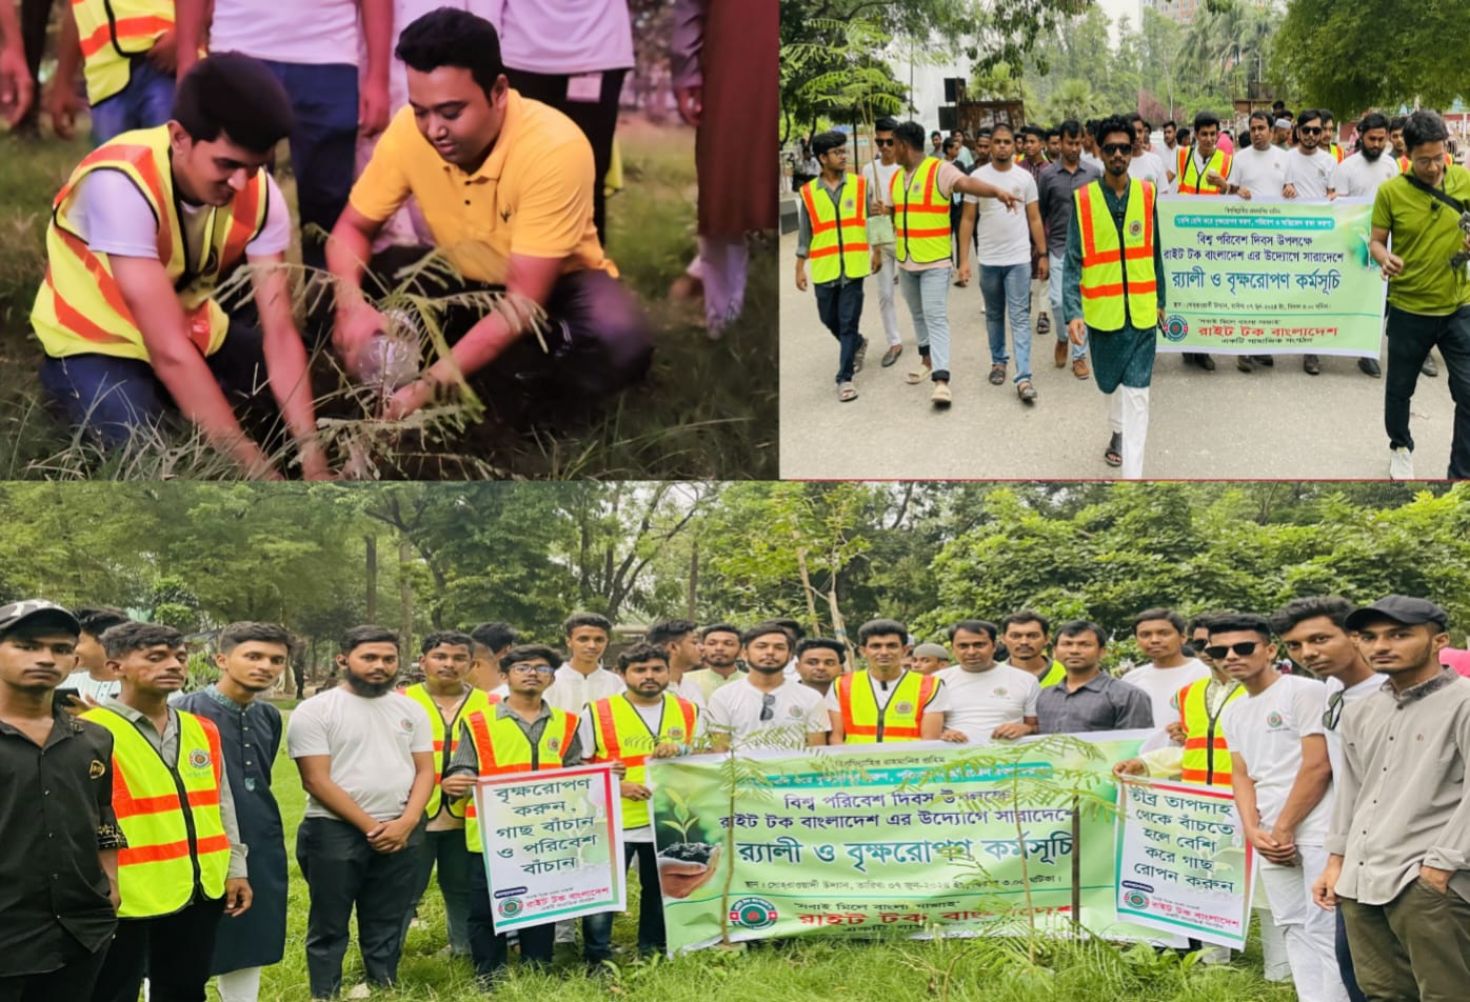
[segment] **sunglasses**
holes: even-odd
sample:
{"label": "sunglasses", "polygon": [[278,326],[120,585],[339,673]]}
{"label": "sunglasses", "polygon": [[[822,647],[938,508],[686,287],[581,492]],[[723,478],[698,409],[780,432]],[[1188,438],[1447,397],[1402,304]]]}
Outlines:
{"label": "sunglasses", "polygon": [[1133,146],[1132,144],[1110,143],[1101,145],[1101,150],[1106,154],[1111,155],[1117,153],[1131,153]]}
{"label": "sunglasses", "polygon": [[767,693],[762,696],[762,705],[758,719],[762,722],[771,721],[774,717],[774,706],[776,699],[775,694]]}
{"label": "sunglasses", "polygon": [[1344,692],[1340,690],[1331,695],[1322,718],[1324,728],[1330,731],[1335,731],[1342,714],[1344,702]]}
{"label": "sunglasses", "polygon": [[1298,127],[1298,132],[1302,134],[1311,135],[1317,135],[1322,133],[1323,129],[1320,127]]}
{"label": "sunglasses", "polygon": [[1240,656],[1249,656],[1262,644],[1254,641],[1244,641],[1229,645],[1218,645],[1206,647],[1203,652],[1212,660],[1221,660],[1232,652]]}
{"label": "sunglasses", "polygon": [[875,144],[880,147],[893,146],[895,141],[894,139],[890,138],[888,139],[875,139]]}

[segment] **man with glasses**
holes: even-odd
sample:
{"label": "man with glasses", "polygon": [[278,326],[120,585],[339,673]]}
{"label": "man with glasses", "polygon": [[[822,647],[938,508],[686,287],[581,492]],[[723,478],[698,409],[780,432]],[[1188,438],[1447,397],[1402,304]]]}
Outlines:
{"label": "man with glasses", "polygon": [[874,144],[878,151],[878,158],[867,163],[862,170],[868,196],[867,235],[872,254],[872,272],[876,276],[880,311],[887,347],[881,361],[883,367],[892,366],[902,352],[901,336],[898,328],[895,297],[897,266],[894,243],[892,185],[893,178],[900,168],[895,156],[894,132],[898,124],[893,118],[885,116],[877,119],[874,125]]}
{"label": "man with glasses", "polygon": [[[1325,200],[1328,196],[1332,174],[1338,164],[1330,153],[1321,148],[1323,129],[1322,112],[1311,108],[1301,111],[1296,131],[1298,141],[1294,149],[1285,156],[1285,172],[1282,192],[1284,197],[1308,200]],[[1320,374],[1320,358],[1314,354],[1304,354],[1302,358],[1303,370],[1310,375]]]}
{"label": "man with glasses", "polygon": [[776,623],[762,623],[746,631],[741,639],[748,671],[741,679],[716,691],[708,707],[708,730],[716,750],[749,747],[797,749],[826,744],[831,726],[821,694],[784,672],[791,657],[791,640],[784,628]]}
{"label": "man with glasses", "polygon": [[863,624],[859,630],[859,642],[868,668],[840,677],[826,698],[826,707],[831,721],[831,744],[888,743],[940,739],[949,702],[942,681],[907,669],[903,663],[908,650],[908,631],[905,625],[892,619],[876,619]]}
{"label": "man with glasses", "polygon": [[1267,620],[1254,614],[1226,613],[1211,620],[1208,656],[1245,689],[1246,695],[1224,707],[1220,722],[1230,749],[1233,791],[1244,832],[1262,858],[1261,879],[1275,923],[1283,929],[1293,982],[1300,1002],[1345,1002],[1347,996],[1336,962],[1334,922],[1311,902],[1311,885],[1328,860],[1325,846],[1331,813],[1332,777],[1324,733],[1325,687],[1314,679],[1279,674],[1273,663],[1277,651]]}

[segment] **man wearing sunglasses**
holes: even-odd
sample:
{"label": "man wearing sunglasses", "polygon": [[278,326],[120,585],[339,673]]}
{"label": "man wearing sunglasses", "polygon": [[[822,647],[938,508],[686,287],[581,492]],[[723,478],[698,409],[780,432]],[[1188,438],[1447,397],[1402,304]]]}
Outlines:
{"label": "man wearing sunglasses", "polygon": [[781,625],[770,621],[751,628],[742,635],[742,647],[749,670],[742,678],[717,690],[709,704],[708,719],[712,743],[717,750],[746,747],[799,749],[806,746],[825,745],[831,726],[821,694],[784,672],[791,656],[791,638]]}
{"label": "man wearing sunglasses", "polygon": [[[1304,109],[1299,116],[1296,129],[1297,145],[1284,156],[1285,163],[1282,193],[1283,197],[1309,200],[1326,200],[1337,162],[1330,153],[1321,148],[1324,134],[1322,112],[1315,109]],[[1310,375],[1320,374],[1320,360],[1316,354],[1305,354],[1302,358],[1303,370]]]}
{"label": "man wearing sunglasses", "polygon": [[1324,735],[1325,687],[1314,679],[1279,674],[1273,664],[1277,652],[1267,620],[1256,615],[1229,612],[1211,620],[1207,655],[1245,688],[1246,696],[1226,705],[1220,723],[1231,752],[1232,785],[1244,832],[1261,857],[1261,880],[1276,925],[1283,930],[1293,980],[1300,1002],[1344,1002],[1347,996],[1336,962],[1334,921],[1312,905],[1311,885],[1328,861],[1325,845],[1331,810],[1332,776]]}
{"label": "man wearing sunglasses", "polygon": [[902,352],[902,343],[898,327],[895,295],[897,266],[894,243],[892,186],[893,178],[900,168],[896,159],[894,131],[898,124],[892,117],[878,118],[874,125],[874,141],[879,157],[862,167],[868,198],[867,236],[872,253],[872,271],[877,280],[879,305],[887,346],[881,361],[883,367],[892,366]]}

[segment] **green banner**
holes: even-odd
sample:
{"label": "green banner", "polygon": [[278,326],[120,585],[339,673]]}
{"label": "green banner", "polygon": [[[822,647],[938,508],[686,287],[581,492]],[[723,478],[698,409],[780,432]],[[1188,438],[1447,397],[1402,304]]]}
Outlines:
{"label": "green banner", "polygon": [[[730,941],[801,935],[965,935],[1016,931],[1017,909],[1026,905],[1050,931],[1070,928],[1074,855],[1080,867],[1081,920],[1086,929],[1120,938],[1156,938],[1160,935],[1118,922],[1114,904],[1115,874],[1112,763],[1135,754],[1143,732],[1115,732],[978,748],[939,743],[843,746],[802,752],[760,751],[733,757],[708,755],[650,761],[649,772],[663,902],[670,954],[718,943],[727,930]],[[1074,835],[1073,803],[1084,806]]]}
{"label": "green banner", "polygon": [[1164,270],[1165,320],[1159,332],[1159,351],[1236,354],[1315,354],[1378,357],[1386,290],[1382,274],[1368,255],[1372,203],[1362,197],[1321,203],[1182,197],[1161,197],[1157,203]]}

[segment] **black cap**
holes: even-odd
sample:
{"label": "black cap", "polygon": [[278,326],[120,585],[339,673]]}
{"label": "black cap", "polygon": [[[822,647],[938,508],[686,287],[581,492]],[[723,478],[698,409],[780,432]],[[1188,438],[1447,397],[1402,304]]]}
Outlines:
{"label": "black cap", "polygon": [[1357,609],[1346,618],[1345,625],[1348,630],[1356,630],[1375,620],[1387,619],[1407,625],[1417,625],[1433,622],[1444,628],[1448,621],[1448,615],[1442,607],[1426,599],[1401,595],[1389,595],[1368,606]]}
{"label": "black cap", "polygon": [[25,600],[0,606],[0,633],[9,632],[23,623],[44,621],[64,628],[74,635],[80,635],[81,628],[78,619],[68,610],[54,603],[43,600]]}

